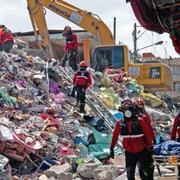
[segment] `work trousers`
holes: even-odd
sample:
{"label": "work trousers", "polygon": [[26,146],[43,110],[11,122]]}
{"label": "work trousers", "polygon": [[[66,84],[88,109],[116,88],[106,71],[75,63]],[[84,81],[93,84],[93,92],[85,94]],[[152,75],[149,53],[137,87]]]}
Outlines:
{"label": "work trousers", "polygon": [[125,154],[126,165],[127,177],[128,180],[135,180],[135,171],[137,163],[139,163],[140,172],[140,176],[142,180],[153,180],[154,166],[154,162],[151,153],[150,154],[146,148],[138,153],[131,153],[126,151]]}
{"label": "work trousers", "polygon": [[77,94],[76,99],[76,103],[79,104],[80,102],[80,111],[81,113],[85,113],[85,94],[86,88],[83,86],[74,86],[73,88],[72,95],[73,97],[76,91]]}
{"label": "work trousers", "polygon": [[9,53],[13,46],[14,42],[13,40],[8,40],[10,41],[7,41],[3,44],[0,45],[0,51],[4,51],[8,53]]}
{"label": "work trousers", "polygon": [[74,49],[70,51],[65,53],[62,60],[62,66],[65,67],[66,65],[67,60],[69,62],[69,66],[75,71],[79,70],[78,69],[77,62],[78,64],[77,60],[77,56],[78,54],[77,49]]}

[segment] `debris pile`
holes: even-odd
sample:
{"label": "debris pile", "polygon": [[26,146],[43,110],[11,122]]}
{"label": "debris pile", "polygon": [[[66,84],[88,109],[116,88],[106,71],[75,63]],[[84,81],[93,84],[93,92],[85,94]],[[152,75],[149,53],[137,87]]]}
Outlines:
{"label": "debris pile", "polygon": [[[124,167],[112,163],[109,159],[109,148],[111,141],[111,137],[106,126],[104,125],[104,121],[93,112],[90,107],[86,108],[88,116],[80,114],[74,98],[69,96],[72,87],[70,79],[67,78],[60,68],[59,62],[52,60],[47,62],[46,55],[41,52],[32,50],[13,48],[10,55],[0,51],[0,148],[0,166],[1,170],[0,178],[9,179],[18,179],[22,178],[27,179],[61,179],[66,180],[82,178],[99,180],[106,179],[114,179],[124,173]],[[153,107],[163,108],[167,110],[166,104],[152,95],[143,92],[143,86],[139,86],[135,80],[127,77],[122,78],[120,82],[111,81],[107,75],[92,71],[94,79],[93,89],[106,106],[116,115],[118,107],[122,99],[127,96],[132,97],[141,96],[152,105],[157,104]],[[155,126],[159,124],[171,123],[171,118],[150,108],[148,110],[153,120]],[[121,147],[116,147],[116,153],[121,154]]]}

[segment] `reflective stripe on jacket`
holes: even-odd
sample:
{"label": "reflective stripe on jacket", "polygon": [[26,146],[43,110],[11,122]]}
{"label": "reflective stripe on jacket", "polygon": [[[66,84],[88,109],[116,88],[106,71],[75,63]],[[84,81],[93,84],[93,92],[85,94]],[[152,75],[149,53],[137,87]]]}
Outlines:
{"label": "reflective stripe on jacket", "polygon": [[[143,118],[138,118],[138,122],[140,127],[141,127],[143,133],[139,132],[139,133],[137,132],[136,134],[132,133],[133,120],[132,119],[125,122],[127,125],[128,130],[129,134],[125,134],[121,135],[123,139],[122,143],[125,150],[126,151],[134,153],[137,153],[141,151],[146,148],[148,148],[152,146],[152,141],[153,141],[151,133],[150,133],[152,130],[147,124],[144,120]],[[111,145],[111,148],[114,148],[117,142],[118,138],[119,135],[123,133],[121,133],[122,128],[122,124],[121,121],[117,121],[115,127],[113,134]]]}
{"label": "reflective stripe on jacket", "polygon": [[86,87],[86,88],[90,86],[92,82],[92,79],[90,73],[86,71],[77,71],[74,76],[73,80],[73,84],[76,85],[82,86]]}

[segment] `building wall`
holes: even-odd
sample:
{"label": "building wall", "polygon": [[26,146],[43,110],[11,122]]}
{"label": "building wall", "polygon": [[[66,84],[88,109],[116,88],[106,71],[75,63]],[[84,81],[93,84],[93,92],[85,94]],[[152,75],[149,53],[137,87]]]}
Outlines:
{"label": "building wall", "polygon": [[180,97],[180,58],[176,58],[174,59],[162,60],[162,62],[164,62],[170,66],[172,70],[173,80],[173,91],[168,93],[170,94],[169,95],[172,97]]}

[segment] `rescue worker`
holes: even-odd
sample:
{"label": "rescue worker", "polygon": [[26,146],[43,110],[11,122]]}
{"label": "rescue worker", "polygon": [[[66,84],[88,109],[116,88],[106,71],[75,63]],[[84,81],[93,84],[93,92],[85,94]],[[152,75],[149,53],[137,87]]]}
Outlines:
{"label": "rescue worker", "polygon": [[146,111],[145,108],[145,104],[143,99],[141,98],[136,98],[135,101],[135,105],[136,109],[139,114],[139,116],[143,118],[148,125],[151,130],[150,132],[153,134],[151,134],[154,144],[155,142],[155,135],[152,127],[151,120],[150,116],[149,115]]}
{"label": "rescue worker", "polygon": [[14,42],[14,38],[12,32],[3,25],[0,25],[0,51],[4,51],[8,53],[9,53],[13,46]]}
{"label": "rescue worker", "polygon": [[84,61],[83,61],[79,63],[80,70],[76,71],[73,78],[73,82],[74,86],[73,88],[77,93],[77,105],[80,101],[80,113],[85,113],[85,93],[87,88],[92,84],[92,80],[90,72],[86,71],[87,65],[88,64]]}
{"label": "rescue worker", "polygon": [[171,140],[178,140],[176,141],[180,142],[180,110],[175,116],[173,124],[173,126],[171,134]]}
{"label": "rescue worker", "polygon": [[64,53],[65,53],[62,60],[62,66],[65,67],[67,61],[69,62],[69,66],[75,71],[77,71],[78,68],[77,63],[78,48],[78,44],[77,35],[72,32],[71,27],[67,26],[65,26],[63,36],[67,37],[66,38],[66,44],[64,48]]}
{"label": "rescue worker", "polygon": [[110,155],[113,159],[114,157],[114,148],[117,142],[119,134],[121,135],[123,139],[122,141],[123,147],[125,151],[125,159],[126,163],[127,179],[130,180],[135,180],[135,172],[136,164],[139,163],[143,169],[143,171],[146,175],[146,177],[142,180],[153,180],[154,165],[152,161],[152,150],[153,150],[151,133],[150,132],[151,130],[147,124],[142,117],[140,117],[138,113],[136,111],[135,105],[133,101],[129,99],[125,99],[127,100],[122,101],[120,110],[119,111],[123,112],[124,116],[123,120],[119,121],[117,121],[113,134],[110,150]]}
{"label": "rescue worker", "polygon": [[[151,124],[151,119],[147,112],[146,112],[145,108],[145,104],[143,99],[141,98],[136,98],[134,102],[135,102],[136,111],[139,115],[147,124],[150,129],[149,133],[151,133],[151,137],[154,143],[155,145],[156,143],[156,139],[153,128]],[[146,175],[143,170],[143,168],[140,163],[138,164],[139,170],[139,174],[141,178],[142,179],[146,179]],[[153,159],[150,159],[152,163],[153,163]]]}

